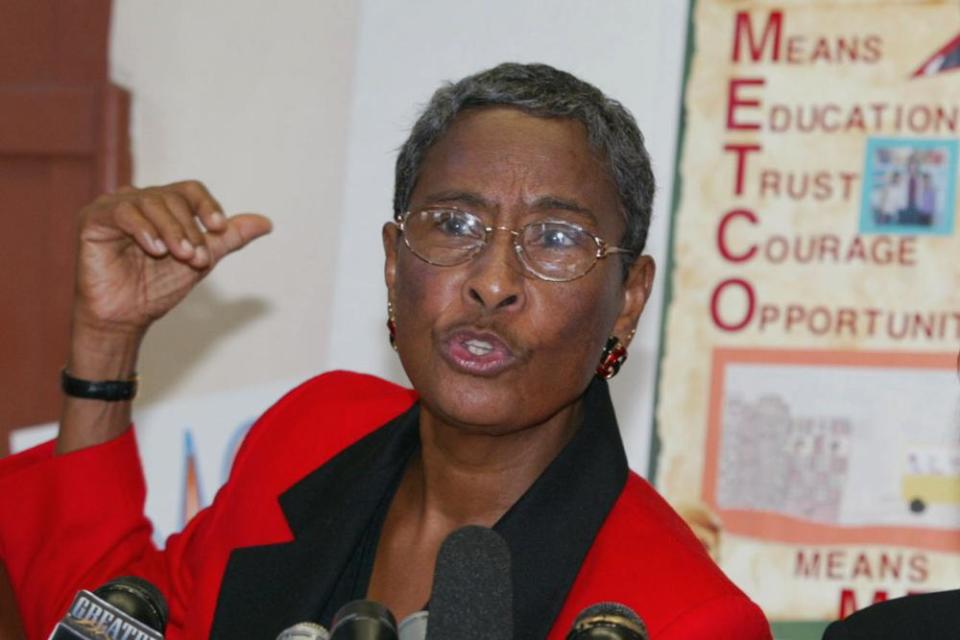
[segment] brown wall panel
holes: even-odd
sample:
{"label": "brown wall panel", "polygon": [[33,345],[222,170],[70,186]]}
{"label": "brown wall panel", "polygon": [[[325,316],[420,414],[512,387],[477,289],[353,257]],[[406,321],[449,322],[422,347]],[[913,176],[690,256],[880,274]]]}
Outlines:
{"label": "brown wall panel", "polygon": [[24,84],[29,85],[57,84],[96,85],[106,83],[108,75],[107,61],[111,0],[4,0],[0,5],[0,61],[0,86]]}
{"label": "brown wall panel", "polygon": [[0,299],[14,303],[6,306],[0,325],[0,352],[11,365],[0,368],[0,388],[14,391],[0,405],[0,424],[9,429],[55,419],[60,403],[56,374],[65,360],[74,257],[74,211],[78,205],[88,200],[97,175],[97,169],[89,158],[58,157],[54,158],[30,157],[16,158],[0,156],[0,199],[3,203],[5,216],[10,216],[17,221],[12,234],[0,234],[0,252],[3,272],[16,275],[0,279]]}
{"label": "brown wall panel", "polygon": [[[55,420],[59,412],[58,373],[66,358],[74,267],[76,211],[99,193],[130,181],[129,125],[129,94],[109,84],[107,59],[111,1],[107,0],[5,0],[0,3],[0,142],[0,222],[5,230],[0,236],[0,411],[0,457],[8,452],[8,433],[15,428]],[[20,626],[0,558],[0,640],[21,638]]]}
{"label": "brown wall panel", "polygon": [[0,87],[0,112],[5,116],[0,123],[0,153],[9,156],[36,154],[47,156],[58,154],[69,155],[91,155],[97,153],[98,111],[101,100],[100,92],[92,87],[73,87],[65,88],[43,87]]}

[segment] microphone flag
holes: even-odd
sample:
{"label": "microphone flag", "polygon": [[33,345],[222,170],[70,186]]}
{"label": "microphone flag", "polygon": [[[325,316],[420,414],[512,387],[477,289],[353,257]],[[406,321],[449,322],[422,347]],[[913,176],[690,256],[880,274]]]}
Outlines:
{"label": "microphone flag", "polygon": [[77,594],[66,615],[57,625],[48,640],[163,640],[163,635],[90,592],[83,589]]}

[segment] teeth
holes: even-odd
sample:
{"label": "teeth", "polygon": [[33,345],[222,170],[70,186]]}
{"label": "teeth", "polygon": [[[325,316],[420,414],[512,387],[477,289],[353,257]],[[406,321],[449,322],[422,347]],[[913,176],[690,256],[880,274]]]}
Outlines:
{"label": "teeth", "polygon": [[493,345],[486,341],[474,339],[472,339],[465,342],[464,345],[471,354],[478,356],[482,356],[490,353],[493,349]]}

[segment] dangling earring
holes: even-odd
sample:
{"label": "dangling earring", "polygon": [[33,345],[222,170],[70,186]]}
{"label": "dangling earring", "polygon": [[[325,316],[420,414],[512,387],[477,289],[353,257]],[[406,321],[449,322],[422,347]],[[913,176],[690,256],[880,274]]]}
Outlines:
{"label": "dangling earring", "polygon": [[392,302],[388,301],[388,318],[386,324],[388,331],[389,342],[394,351],[397,351],[396,336],[397,328],[395,314]]}
{"label": "dangling earring", "polygon": [[[596,370],[596,374],[600,379],[609,380],[617,374],[625,361],[626,361],[628,354],[626,346],[615,336],[610,336],[607,341],[601,355],[600,363]],[[628,340],[636,333],[632,331]]]}

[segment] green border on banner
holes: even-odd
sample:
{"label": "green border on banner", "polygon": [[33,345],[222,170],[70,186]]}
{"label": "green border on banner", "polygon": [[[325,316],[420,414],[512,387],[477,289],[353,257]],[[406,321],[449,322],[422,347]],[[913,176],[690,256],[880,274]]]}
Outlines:
{"label": "green border on banner", "polygon": [[772,634],[776,640],[820,640],[825,629],[831,623],[827,622],[807,621],[786,621],[771,623]]}
{"label": "green border on banner", "polygon": [[669,225],[668,232],[666,262],[663,280],[664,291],[658,349],[653,412],[653,426],[649,453],[647,478],[655,485],[657,465],[661,447],[658,413],[660,397],[661,372],[664,354],[668,311],[672,300],[672,277],[674,266],[673,250],[675,231],[675,225],[681,192],[682,176],[680,171],[686,131],[686,101],[691,63],[695,47],[694,17],[697,0],[689,0],[684,66],[680,100],[680,114],[674,163]]}
{"label": "green border on banner", "polygon": [[[664,282],[664,292],[658,350],[653,413],[653,426],[648,464],[648,477],[651,483],[655,484],[656,474],[661,446],[658,413],[661,391],[660,380],[666,342],[667,319],[672,297],[672,286],[674,266],[674,244],[676,229],[676,220],[681,198],[683,177],[681,172],[687,121],[686,99],[692,60],[696,47],[694,17],[698,0],[689,0],[687,25],[686,46],[680,102],[680,118],[679,122],[673,174],[674,178],[671,199],[670,214]],[[770,624],[775,640],[820,640],[830,621],[783,621]]]}

